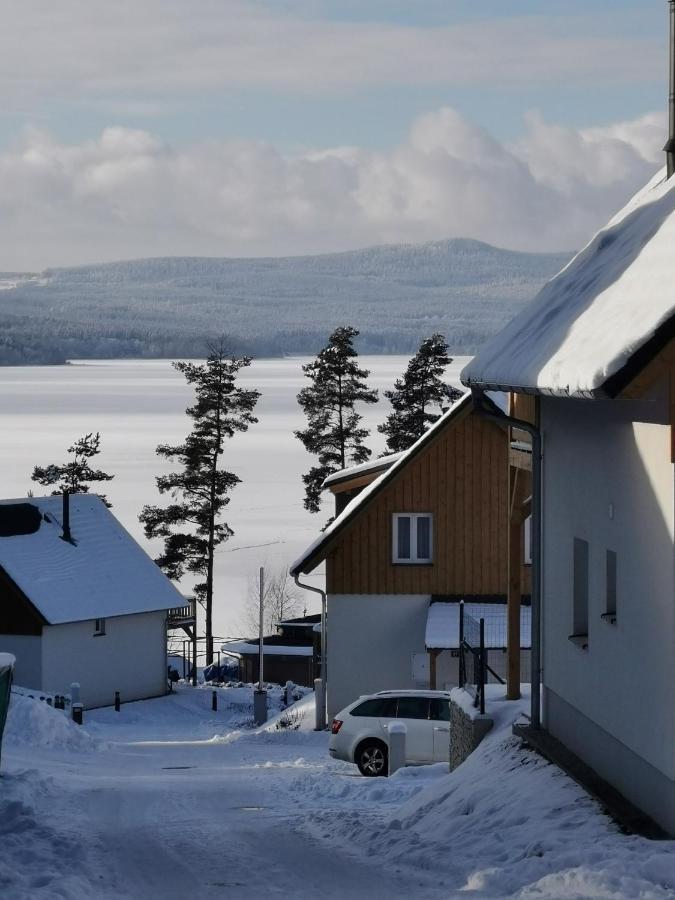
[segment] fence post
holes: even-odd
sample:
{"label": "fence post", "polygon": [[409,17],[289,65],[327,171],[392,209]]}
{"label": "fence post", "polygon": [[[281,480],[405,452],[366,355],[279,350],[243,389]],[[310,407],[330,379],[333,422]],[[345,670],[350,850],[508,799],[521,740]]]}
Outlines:
{"label": "fence post", "polygon": [[464,601],[462,600],[459,605],[459,687],[463,689],[466,683],[465,661],[464,652]]}
{"label": "fence post", "polygon": [[212,692],[212,711],[216,712],[218,709],[218,702],[217,691],[214,689]]}
{"label": "fence post", "polygon": [[407,727],[403,721],[397,720],[393,720],[387,725],[388,741],[388,774],[392,775],[399,769],[405,767],[406,763],[406,745]]}
{"label": "fence post", "polygon": [[321,678],[314,680],[315,704],[315,730],[320,731],[324,730],[326,726],[325,705],[325,694],[324,696],[325,686]]}
{"label": "fence post", "polygon": [[120,697],[120,693],[119,691],[115,691],[114,698],[114,709],[116,712],[120,712],[121,702]]}
{"label": "fence post", "polygon": [[485,693],[486,671],[485,645],[484,630],[485,618],[480,618],[480,650],[479,667],[480,689],[480,711],[481,715],[485,715]]}

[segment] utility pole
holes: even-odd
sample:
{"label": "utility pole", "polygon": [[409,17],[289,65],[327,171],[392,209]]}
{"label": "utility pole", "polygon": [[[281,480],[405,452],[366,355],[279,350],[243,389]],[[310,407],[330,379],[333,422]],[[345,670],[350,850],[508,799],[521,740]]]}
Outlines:
{"label": "utility pole", "polygon": [[259,726],[263,724],[267,721],[267,693],[264,687],[264,644],[263,640],[264,632],[264,568],[260,566],[259,575],[259,673],[258,688],[254,692],[254,718],[255,724]]}

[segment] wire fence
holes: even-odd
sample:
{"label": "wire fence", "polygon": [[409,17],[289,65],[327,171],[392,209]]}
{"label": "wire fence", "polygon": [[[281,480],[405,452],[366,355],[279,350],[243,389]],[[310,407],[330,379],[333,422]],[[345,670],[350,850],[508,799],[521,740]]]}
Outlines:
{"label": "wire fence", "polygon": [[[490,634],[490,640],[486,642],[486,622],[485,617],[477,619],[465,611],[464,604],[460,603],[460,628],[459,639],[460,649],[459,672],[459,686],[469,691],[474,697],[474,705],[479,709],[481,714],[485,714],[485,687],[491,674],[494,681],[504,684],[504,679],[491,666],[488,657],[488,643],[492,644],[493,640],[500,641],[499,633]],[[499,628],[503,628],[503,616],[500,624],[495,616],[492,624],[498,624]]]}

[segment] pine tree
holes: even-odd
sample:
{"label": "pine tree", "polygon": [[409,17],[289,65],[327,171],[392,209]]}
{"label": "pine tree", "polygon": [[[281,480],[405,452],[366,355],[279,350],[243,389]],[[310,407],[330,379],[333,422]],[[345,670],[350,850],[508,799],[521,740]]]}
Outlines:
{"label": "pine tree", "polygon": [[445,368],[453,361],[448,355],[448,346],[443,335],[437,333],[422,342],[418,351],[411,359],[403,376],[395,381],[394,389],[384,393],[394,409],[381,426],[377,430],[387,436],[387,450],[393,453],[408,449],[441,415],[445,406],[462,397],[462,392],[442,381]]}
{"label": "pine tree", "polygon": [[220,517],[229,501],[228,493],[241,481],[237,475],[219,468],[220,458],[224,451],[224,440],[244,431],[257,420],[252,413],[260,395],[258,391],[236,387],[238,371],[251,364],[251,357],[238,358],[227,356],[222,340],[218,346],[212,346],[205,364],[174,362],[173,366],[195,390],[195,403],[185,411],[193,423],[192,431],[181,445],[159,444],[156,454],[181,465],[177,471],[155,478],[160,494],[168,493],[174,501],[165,507],[145,506],[139,517],[148,538],[159,537],[164,539],[164,550],[156,561],[170,578],[179,579],[187,573],[204,578],[193,589],[205,611],[206,660],[209,665],[213,659],[214,556],[216,548],[235,533]]}
{"label": "pine tree", "polygon": [[[52,464],[45,467],[35,466],[30,479],[44,486],[58,486],[51,494],[76,493],[88,493],[90,484],[95,482],[110,481],[114,477],[100,470],[93,469],[90,464],[90,460],[100,453],[100,433],[87,433],[68,448],[67,452],[72,455],[72,459],[62,465]],[[108,508],[112,506],[104,495],[99,495]]]}
{"label": "pine tree", "polygon": [[301,390],[297,398],[308,420],[308,428],[294,432],[310,454],[318,456],[318,465],[311,467],[308,473],[302,476],[305,487],[304,506],[311,512],[319,512],[322,483],[328,475],[345,467],[365,462],[372,453],[363,443],[369,432],[359,425],[362,417],[355,409],[356,402],[377,403],[377,391],[368,389],[365,383],[370,371],[359,368],[356,362],[357,353],[352,345],[359,332],[351,326],[338,327],[330,336],[327,346],[322,349],[314,361],[302,367],[304,375],[312,381],[311,385]]}

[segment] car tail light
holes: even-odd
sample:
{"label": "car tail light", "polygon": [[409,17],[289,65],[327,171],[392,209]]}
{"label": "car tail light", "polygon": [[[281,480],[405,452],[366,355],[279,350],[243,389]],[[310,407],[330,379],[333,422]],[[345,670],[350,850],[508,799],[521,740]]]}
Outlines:
{"label": "car tail light", "polygon": [[343,724],[343,720],[334,719],[332,723],[331,733],[334,735],[338,734]]}

